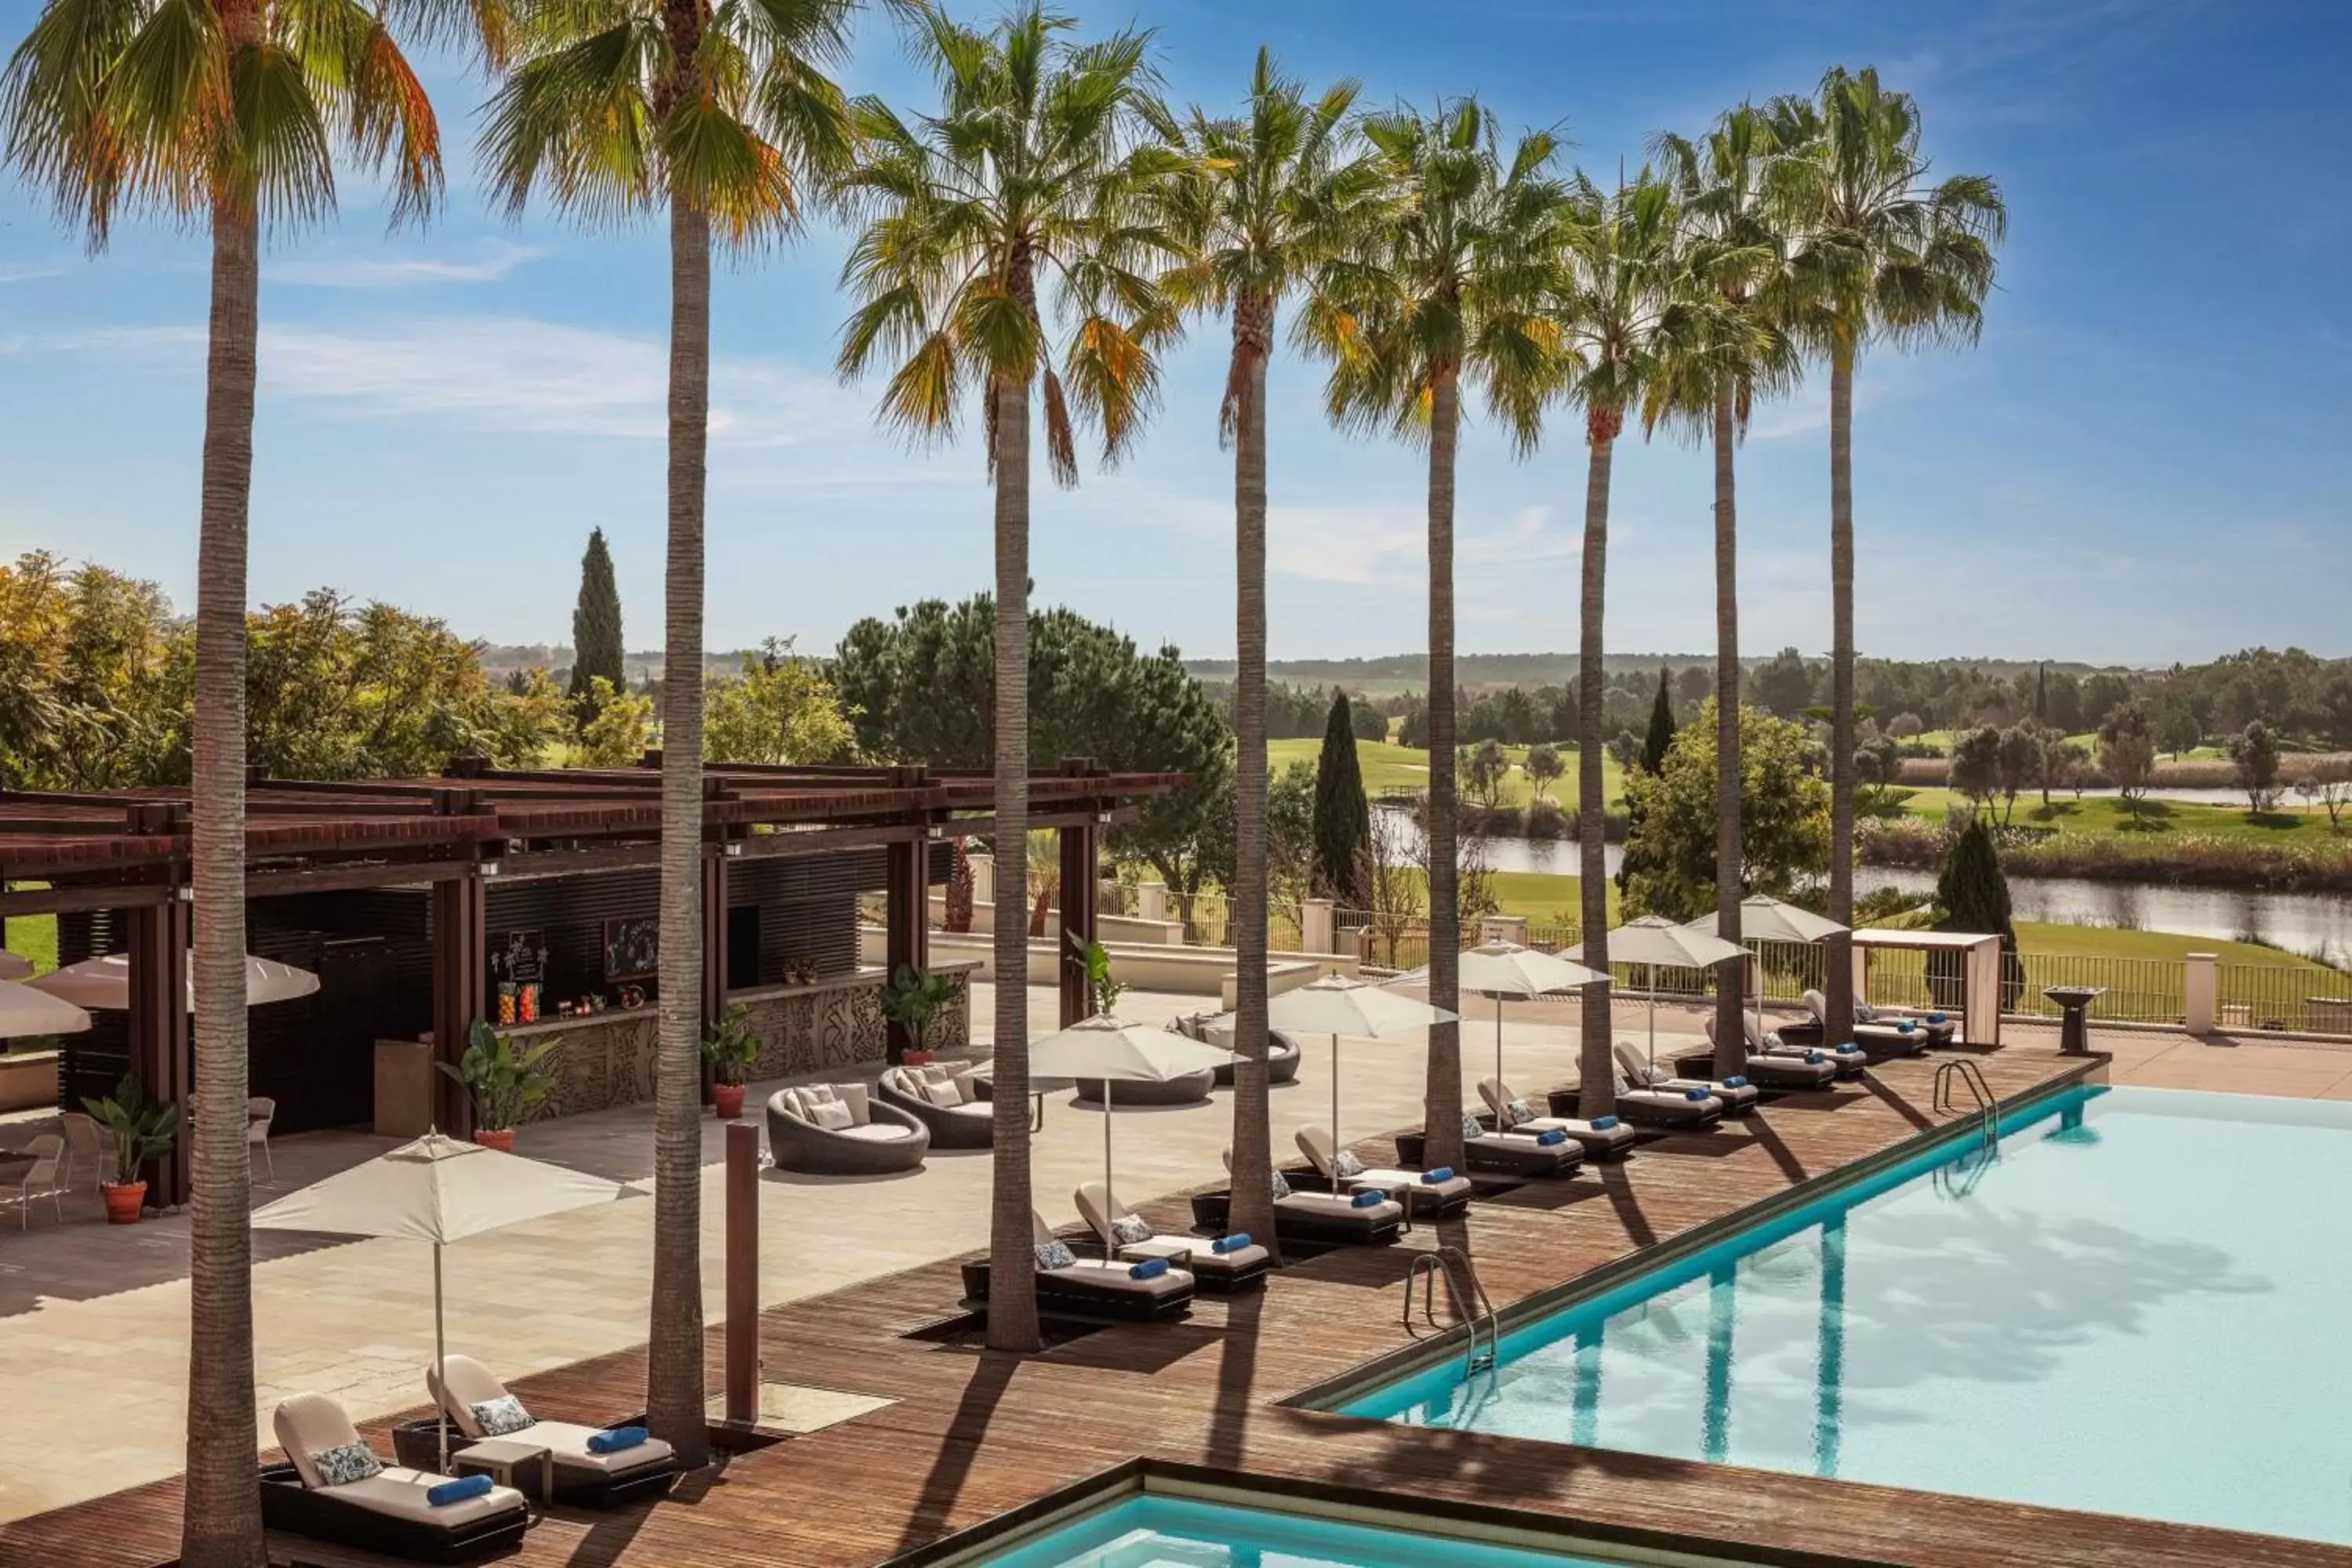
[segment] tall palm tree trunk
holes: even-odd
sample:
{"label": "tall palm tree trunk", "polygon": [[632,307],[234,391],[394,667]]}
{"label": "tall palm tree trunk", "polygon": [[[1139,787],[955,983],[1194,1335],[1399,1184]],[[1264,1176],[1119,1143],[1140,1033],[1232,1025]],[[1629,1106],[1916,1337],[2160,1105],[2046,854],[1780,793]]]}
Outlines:
{"label": "tall palm tree trunk", "polygon": [[1026,990],[1028,916],[1026,889],[1029,749],[1027,606],[1030,455],[1028,385],[1000,375],[993,385],[995,596],[994,660],[995,867],[992,937],[994,998],[990,1290],[986,1343],[998,1351],[1034,1352],[1040,1344],[1033,1247]]}
{"label": "tall palm tree trunk", "polygon": [[[1429,804],[1426,825],[1429,917],[1429,1001],[1436,1007],[1458,1013],[1460,937],[1457,846],[1456,727],[1454,578],[1455,477],[1459,426],[1458,368],[1446,366],[1433,380],[1427,530],[1429,566]],[[1424,1110],[1425,1159],[1428,1164],[1464,1167],[1459,1024],[1446,1021],[1429,1028]]]}
{"label": "tall palm tree trunk", "polygon": [[[1832,834],[1828,914],[1832,921],[1850,928],[1853,916],[1854,759],[1855,752],[1852,435],[1854,355],[1852,347],[1843,345],[1832,351],[1830,395],[1831,561],[1832,596]],[[1850,1036],[1854,1001],[1850,934],[1840,932],[1824,942],[1827,1044],[1834,1046]]]}
{"label": "tall palm tree trunk", "polygon": [[660,855],[659,995],[654,1268],[647,1369],[649,1424],[688,1464],[698,1466],[708,1458],[700,1249],[700,1042],[702,1027],[703,687],[704,517],[709,374],[710,239],[708,214],[688,197],[672,195],[670,216],[673,301],[668,395],[668,498]]}
{"label": "tall palm tree trunk", "polygon": [[[258,227],[257,211],[246,201],[222,198],[212,209],[212,289],[202,467],[192,801],[195,1117],[192,1131],[188,1436],[181,1561],[188,1568],[256,1568],[264,1561],[256,1447],[250,1184],[245,1122],[248,1065],[246,983],[245,827],[247,536],[257,371]],[[247,7],[224,16],[234,47],[249,44],[256,21]]]}
{"label": "tall palm tree trunk", "polygon": [[[1579,831],[1580,916],[1583,960],[1588,966],[1607,973],[1607,873],[1605,868],[1605,794],[1603,775],[1603,618],[1608,515],[1613,446],[1620,416],[1603,409],[1589,417],[1589,461],[1581,568],[1579,686]],[[1594,984],[1581,990],[1579,1115],[1588,1118],[1614,1111],[1611,986]]]}
{"label": "tall palm tree trunk", "polygon": [[1265,645],[1266,470],[1265,392],[1271,345],[1272,310],[1263,300],[1244,300],[1234,310],[1234,352],[1242,375],[1235,439],[1236,679],[1235,868],[1234,942],[1236,952],[1236,1047],[1241,1058],[1235,1071],[1232,1226],[1255,1237],[1274,1238],[1267,1061],[1268,1026]]}
{"label": "tall palm tree trunk", "polygon": [[[1727,384],[1717,391],[1713,410],[1714,509],[1717,633],[1717,838],[1716,869],[1717,931],[1723,941],[1740,943],[1743,860],[1741,811],[1742,772],[1738,721],[1740,673],[1737,609],[1736,429],[1733,388]],[[1718,1078],[1741,1072],[1745,1065],[1741,963],[1718,968],[1714,1062]]]}

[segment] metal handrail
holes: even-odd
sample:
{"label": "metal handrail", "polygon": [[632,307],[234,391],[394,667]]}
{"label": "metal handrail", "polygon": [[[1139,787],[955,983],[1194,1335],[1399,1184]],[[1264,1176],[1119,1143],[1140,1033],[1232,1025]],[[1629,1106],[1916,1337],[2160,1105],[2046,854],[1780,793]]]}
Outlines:
{"label": "metal handrail", "polygon": [[1406,1274],[1402,1324],[1412,1326],[1414,1281],[1426,1279],[1423,1297],[1423,1319],[1433,1328],[1440,1328],[1434,1315],[1435,1279],[1444,1271],[1457,1311],[1466,1330],[1465,1379],[1495,1367],[1499,1349],[1499,1330],[1495,1310],[1469,1257],[1458,1247],[1443,1244],[1432,1251],[1417,1255]]}
{"label": "metal handrail", "polygon": [[[1974,1116],[1979,1123],[1982,1145],[1988,1154],[1998,1151],[1998,1128],[1994,1098],[1976,1062],[1965,1057],[1948,1059],[1938,1066],[1933,1084],[1932,1109],[1938,1114],[1957,1116],[1966,1114]],[[1973,1109],[1965,1110],[1958,1105],[1955,1084],[1968,1087],[1975,1103]]]}

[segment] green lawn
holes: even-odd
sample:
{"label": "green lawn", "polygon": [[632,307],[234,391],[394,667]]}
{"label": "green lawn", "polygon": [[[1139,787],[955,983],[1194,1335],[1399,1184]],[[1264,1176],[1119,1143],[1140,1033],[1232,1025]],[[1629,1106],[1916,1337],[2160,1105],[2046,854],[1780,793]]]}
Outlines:
{"label": "green lawn", "polygon": [[46,973],[57,968],[57,927],[55,915],[16,917],[6,921],[5,946],[32,963],[36,973]]}
{"label": "green lawn", "polygon": [[[1359,740],[1357,743],[1359,765],[1368,795],[1375,798],[1389,789],[1421,790],[1428,784],[1428,753],[1425,749]],[[1277,774],[1295,762],[1315,764],[1322,744],[1318,737],[1276,739],[1268,742],[1269,771]],[[1531,782],[1524,771],[1527,746],[1503,748],[1513,764],[1500,792],[1503,805],[1524,806],[1532,796]],[[1564,750],[1560,755],[1569,771],[1547,789],[1548,797],[1571,806],[1575,797],[1578,752]],[[1612,805],[1622,798],[1622,772],[1615,761],[1603,755],[1604,794]]]}
{"label": "green lawn", "polygon": [[[2158,800],[2144,801],[2137,816],[2118,799],[2103,795],[2077,800],[2058,793],[2045,810],[2037,793],[2018,797],[2012,819],[2019,826],[2052,827],[2070,834],[2159,842],[2168,835],[2191,833],[2258,844],[2352,844],[2352,831],[2332,832],[2325,811],[2288,795],[2279,810],[2257,817],[2242,808]],[[1940,786],[1913,789],[1904,805],[1907,814],[1942,821],[1956,801],[1953,792]]]}

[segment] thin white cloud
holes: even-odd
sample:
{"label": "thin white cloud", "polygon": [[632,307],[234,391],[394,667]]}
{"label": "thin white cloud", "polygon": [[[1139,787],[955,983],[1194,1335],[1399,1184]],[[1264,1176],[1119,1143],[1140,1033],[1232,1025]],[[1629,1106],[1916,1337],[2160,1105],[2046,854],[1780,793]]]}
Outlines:
{"label": "thin white cloud", "polygon": [[0,285],[64,275],[68,269],[67,264],[60,260],[29,262],[0,263]]}
{"label": "thin white cloud", "polygon": [[493,239],[470,259],[422,257],[385,259],[374,258],[306,258],[272,265],[264,274],[269,282],[311,287],[367,289],[470,284],[497,281],[545,253],[541,249]]}

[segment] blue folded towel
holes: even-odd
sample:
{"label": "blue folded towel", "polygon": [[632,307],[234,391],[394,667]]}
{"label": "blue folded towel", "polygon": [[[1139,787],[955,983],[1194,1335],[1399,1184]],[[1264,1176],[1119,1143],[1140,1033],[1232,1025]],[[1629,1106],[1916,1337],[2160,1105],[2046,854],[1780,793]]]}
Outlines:
{"label": "blue folded towel", "polygon": [[1597,1131],[1605,1131],[1620,1125],[1620,1118],[1612,1113],[1595,1118],[1591,1122],[1591,1128]]}
{"label": "blue folded towel", "polygon": [[1151,1279],[1165,1274],[1170,1267],[1165,1258],[1154,1258],[1132,1264],[1129,1271],[1131,1279],[1139,1280]]}
{"label": "blue folded towel", "polygon": [[647,1428],[636,1426],[625,1426],[593,1433],[586,1441],[586,1447],[591,1454],[604,1455],[620,1452],[642,1445],[649,1439]]}
{"label": "blue folded towel", "polygon": [[1454,1174],[1454,1167],[1441,1166],[1422,1173],[1421,1179],[1424,1184],[1439,1184],[1452,1180]]}
{"label": "blue folded towel", "polygon": [[1538,1134],[1535,1141],[1539,1146],[1553,1146],[1566,1142],[1568,1134],[1563,1131],[1554,1129]]}
{"label": "blue folded towel", "polygon": [[1252,1238],[1246,1231],[1233,1233],[1212,1241],[1212,1252],[1221,1255],[1244,1249],[1252,1245]]}
{"label": "blue folded towel", "polygon": [[1803,1060],[1809,1064],[1817,1065],[1826,1060],[1822,1052],[1815,1050],[1809,1050],[1804,1054]]}
{"label": "blue folded towel", "polygon": [[1850,1041],[1834,1047],[1841,1052],[1858,1052],[1864,1050],[1857,1042]]}
{"label": "blue folded towel", "polygon": [[1712,1098],[1709,1090],[1698,1088],[1693,1088],[1685,1090],[1685,1100],[1696,1102],[1705,1101]]}
{"label": "blue folded towel", "polygon": [[1940,1011],[1931,1011],[1927,1016],[1927,1021],[1932,1025],[1941,1025],[1948,1022],[1948,1015]]}
{"label": "blue folded towel", "polygon": [[1914,1032],[1917,1026],[1914,1021],[1906,1018],[1899,1021],[1896,1026],[1898,1033],[1906,1034]]}
{"label": "blue folded towel", "polygon": [[1744,1076],[1736,1075],[1721,1080],[1725,1087],[1737,1089],[1747,1087],[1749,1080]]}
{"label": "blue folded towel", "polygon": [[492,1489],[493,1483],[489,1476],[481,1473],[441,1481],[429,1488],[425,1496],[428,1506],[437,1508],[450,1505],[486,1494]]}
{"label": "blue folded towel", "polygon": [[1352,1206],[1361,1208],[1375,1206],[1386,1201],[1383,1194],[1376,1191],[1362,1191],[1354,1194],[1351,1201]]}

